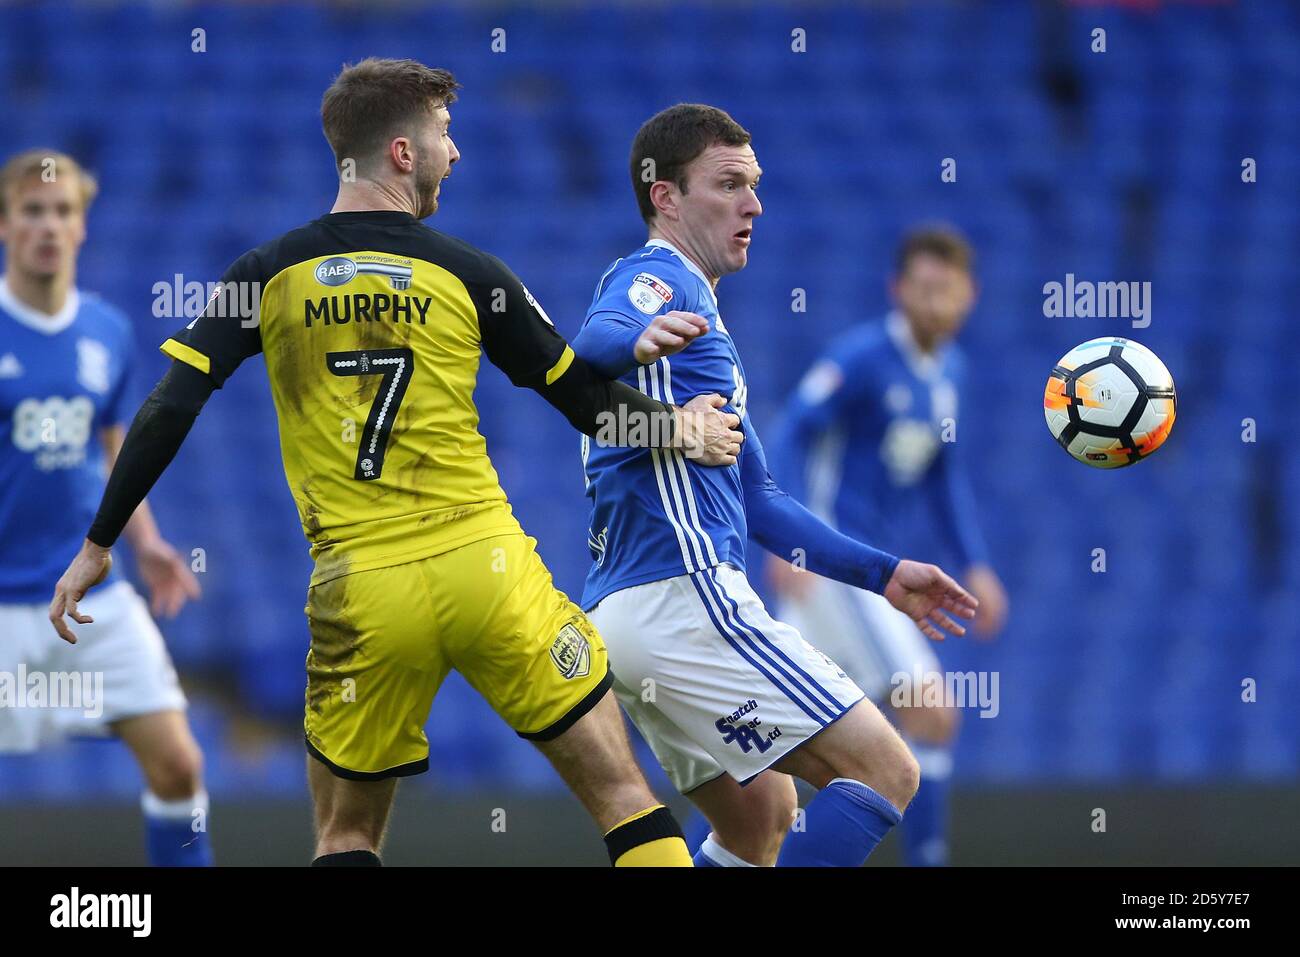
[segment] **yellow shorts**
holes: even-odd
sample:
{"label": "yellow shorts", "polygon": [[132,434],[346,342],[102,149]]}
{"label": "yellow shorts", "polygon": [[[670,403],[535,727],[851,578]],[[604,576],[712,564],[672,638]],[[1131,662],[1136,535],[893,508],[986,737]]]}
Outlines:
{"label": "yellow shorts", "polygon": [[597,704],[612,684],[605,645],[585,614],[558,589],[535,550],[536,540],[522,534],[506,534],[475,542],[438,555],[405,564],[346,575],[309,588],[306,610],[311,632],[304,727],[309,752],[342,778],[369,780],[420,773],[428,769],[428,742],[423,729],[437,690],[451,668],[458,670],[520,736],[543,741],[559,735]]}

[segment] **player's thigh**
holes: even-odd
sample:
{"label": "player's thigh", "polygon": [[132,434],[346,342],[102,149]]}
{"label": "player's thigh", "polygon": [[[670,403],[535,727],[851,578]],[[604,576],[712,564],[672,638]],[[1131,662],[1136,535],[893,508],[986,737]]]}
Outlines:
{"label": "player's thigh", "polygon": [[371,780],[420,773],[428,767],[428,743],[424,731],[431,704],[448,668],[443,646],[443,629],[434,612],[430,589],[438,587],[424,560],[347,575],[310,587],[306,609],[312,641],[308,656],[304,728],[309,752],[339,776],[355,780]]}
{"label": "player's thigh", "polygon": [[[0,673],[13,683],[14,693],[22,692],[27,685],[18,681],[20,675],[49,671],[58,645],[65,644],[54,633],[47,619],[41,614],[43,607],[33,604],[0,604]],[[28,753],[36,750],[54,736],[53,714],[50,708],[20,706],[16,700],[7,705],[0,705],[0,753]]]}
{"label": "player's thigh", "polygon": [[559,735],[534,742],[603,831],[607,832],[631,816],[657,803],[634,758],[616,699],[611,692],[606,691],[599,701]]}
{"label": "player's thigh", "polygon": [[842,716],[863,694],[844,674],[789,626],[772,618],[741,572],[725,565],[699,573],[625,589],[606,597],[592,613],[610,648],[612,666],[620,682],[638,694],[731,776],[742,782],[750,780]]}
{"label": "player's thigh", "polygon": [[864,698],[837,721],[804,743],[803,747],[785,756],[775,764],[775,769],[798,777],[820,789],[836,778],[844,777],[867,784],[897,803],[905,805],[915,791],[917,774],[916,762],[899,734],[875,705]]}
{"label": "player's thigh", "polygon": [[95,619],[91,624],[78,626],[78,644],[60,649],[62,666],[81,674],[83,685],[88,682],[96,699],[79,714],[66,711],[60,716],[63,733],[83,735],[107,730],[111,726],[137,716],[184,712],[188,704],[166,646],[144,600],[128,582],[118,582],[102,590],[92,590],[81,604],[81,610]]}
{"label": "player's thigh", "polygon": [[604,642],[582,610],[557,588],[535,549],[535,540],[523,535],[502,535],[455,550],[455,565],[445,573],[458,578],[459,587],[440,592],[447,604],[441,615],[454,621],[447,631],[450,662],[520,736],[539,743],[556,739],[596,706],[607,693],[612,682]]}

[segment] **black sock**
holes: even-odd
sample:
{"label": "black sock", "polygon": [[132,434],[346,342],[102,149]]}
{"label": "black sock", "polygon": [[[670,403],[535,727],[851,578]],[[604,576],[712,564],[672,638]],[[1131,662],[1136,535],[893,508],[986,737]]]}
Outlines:
{"label": "black sock", "polygon": [[313,867],[341,866],[382,867],[381,859],[373,852],[366,850],[354,850],[327,854],[318,857],[311,863]]}

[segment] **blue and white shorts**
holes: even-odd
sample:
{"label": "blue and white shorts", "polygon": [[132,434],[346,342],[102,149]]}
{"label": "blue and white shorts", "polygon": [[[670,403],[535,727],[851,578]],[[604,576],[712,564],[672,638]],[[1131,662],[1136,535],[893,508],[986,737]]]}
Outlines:
{"label": "blue and white shorts", "polygon": [[48,618],[49,603],[0,604],[0,682],[8,687],[0,689],[0,753],[28,753],[69,736],[100,736],[110,733],[109,724],[129,717],[186,708],[187,703],[166,647],[145,603],[128,582],[122,581],[91,590],[79,604],[79,611],[95,618],[94,624],[71,624],[79,642],[72,646],[58,637]]}
{"label": "blue and white shorts", "polygon": [[865,695],[833,661],[808,643],[796,629],[773,618],[740,570],[724,564],[698,572],[627,588],[607,596],[588,614],[606,643],[617,697],[679,791],[685,793],[725,772],[744,784],[847,712]]}

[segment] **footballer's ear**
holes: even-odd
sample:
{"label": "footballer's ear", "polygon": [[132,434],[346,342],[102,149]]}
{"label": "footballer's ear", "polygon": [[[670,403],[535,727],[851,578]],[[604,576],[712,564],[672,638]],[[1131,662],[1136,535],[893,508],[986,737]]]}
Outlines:
{"label": "footballer's ear", "polygon": [[675,221],[679,218],[678,204],[680,193],[675,183],[667,180],[657,180],[650,185],[649,196],[652,204],[658,213],[667,219]]}
{"label": "footballer's ear", "polygon": [[402,173],[412,173],[415,168],[415,159],[410,138],[399,136],[390,141],[388,149],[388,158],[396,170]]}

